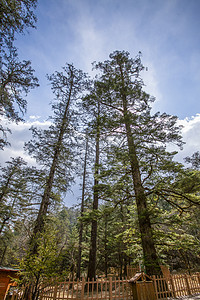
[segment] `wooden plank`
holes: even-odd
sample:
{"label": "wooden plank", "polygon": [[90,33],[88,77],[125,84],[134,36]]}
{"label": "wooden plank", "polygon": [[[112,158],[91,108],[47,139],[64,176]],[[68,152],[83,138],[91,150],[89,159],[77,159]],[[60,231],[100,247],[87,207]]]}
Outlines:
{"label": "wooden plank", "polygon": [[109,280],[109,300],[112,300],[112,277],[110,277]]}
{"label": "wooden plank", "polygon": [[78,279],[76,283],[76,299],[78,299],[78,291],[79,279]]}
{"label": "wooden plank", "polygon": [[121,286],[122,280],[121,282],[119,278],[118,282],[119,292],[119,300],[121,297]]}
{"label": "wooden plank", "polygon": [[82,277],[82,281],[81,294],[81,299],[84,299],[85,283],[85,279],[83,278]]}
{"label": "wooden plank", "polygon": [[[101,277],[100,283],[100,287],[101,299],[103,298],[103,282]],[[98,289],[98,284],[97,286],[97,291]],[[97,281],[98,283],[98,280]],[[98,294],[97,293],[97,295],[98,295]],[[97,298],[98,300],[98,297]]]}
{"label": "wooden plank", "polygon": [[122,298],[124,299],[125,298],[124,295],[124,279],[122,277]]}
{"label": "wooden plank", "polygon": [[116,300],[117,296],[116,298],[117,293],[116,295],[117,289],[117,281],[115,277],[114,285],[115,297]]}
{"label": "wooden plank", "polygon": [[86,299],[89,299],[89,279],[88,277],[87,286],[87,295]]}
{"label": "wooden plank", "polygon": [[125,282],[126,286],[126,291],[125,289],[126,293],[126,299],[130,298],[129,297],[129,292],[128,294],[129,288],[129,284],[127,280],[127,277]]}
{"label": "wooden plank", "polygon": [[70,281],[66,284],[68,284],[67,293],[67,298],[65,299],[69,299],[69,295],[70,285]]}
{"label": "wooden plank", "polygon": [[105,289],[106,293],[105,294],[105,298],[108,299],[109,298],[108,287],[108,280],[106,279],[105,285]]}
{"label": "wooden plank", "polygon": [[57,296],[57,283],[54,288],[53,300],[56,300]]}
{"label": "wooden plank", "polygon": [[176,292],[174,282],[173,276],[171,274],[170,279],[172,294],[173,295],[171,296],[176,297]]}
{"label": "wooden plank", "polygon": [[74,299],[74,292],[75,288],[74,290],[75,281],[74,283],[74,278],[73,278],[71,292],[71,299]]}
{"label": "wooden plank", "polygon": [[63,285],[63,288],[62,299],[65,299],[65,294],[66,284],[66,280]]}
{"label": "wooden plank", "polygon": [[155,290],[156,300],[158,300],[158,296],[157,285],[157,279],[155,275],[153,275],[152,278],[153,278],[154,286]]}

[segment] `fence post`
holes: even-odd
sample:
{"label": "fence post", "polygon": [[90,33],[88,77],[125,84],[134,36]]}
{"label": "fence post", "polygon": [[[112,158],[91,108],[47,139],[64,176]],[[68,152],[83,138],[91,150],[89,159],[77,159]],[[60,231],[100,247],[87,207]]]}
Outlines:
{"label": "fence post", "polygon": [[197,276],[197,277],[199,285],[200,285],[200,273],[198,271]]}
{"label": "fence post", "polygon": [[84,299],[84,295],[85,285],[85,280],[86,279],[82,278],[82,283],[81,296],[81,300]]}
{"label": "fence post", "polygon": [[56,300],[57,294],[58,285],[56,283],[54,290],[53,300]]}
{"label": "fence post", "polygon": [[173,278],[172,274],[171,276],[170,274],[170,281],[172,289],[172,296],[175,297],[176,297],[176,292],[174,283]]}
{"label": "fence post", "polygon": [[42,283],[39,295],[39,300],[42,300],[44,292],[45,285],[43,284]]}
{"label": "fence post", "polygon": [[112,300],[112,277],[110,277],[109,280],[109,300]]}
{"label": "fence post", "polygon": [[14,300],[15,298],[16,292],[14,290],[12,296],[11,300]]}
{"label": "fence post", "polygon": [[157,282],[156,277],[154,274],[152,277],[153,279],[154,287],[156,299],[158,299],[158,295]]}
{"label": "fence post", "polygon": [[188,276],[189,275],[185,274],[185,278],[186,286],[188,294],[189,295],[191,295],[191,290],[189,285]]}

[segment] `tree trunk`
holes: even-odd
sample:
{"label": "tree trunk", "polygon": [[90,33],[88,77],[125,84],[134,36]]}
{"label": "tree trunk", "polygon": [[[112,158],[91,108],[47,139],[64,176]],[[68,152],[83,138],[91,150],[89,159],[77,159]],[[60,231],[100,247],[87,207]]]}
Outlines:
{"label": "tree trunk", "polygon": [[2,265],[4,260],[5,255],[8,247],[8,245],[5,245],[4,250],[2,254],[1,260],[0,261],[0,265]]}
{"label": "tree trunk", "polygon": [[68,120],[67,119],[67,115],[70,103],[73,84],[73,80],[72,79],[69,95],[63,116],[59,134],[55,149],[55,150],[52,163],[50,169],[49,175],[46,181],[44,193],[42,199],[42,200],[37,218],[35,224],[32,236],[30,242],[31,247],[31,251],[32,255],[37,253],[38,244],[37,240],[38,236],[44,229],[45,220],[50,202],[51,191],[52,189],[54,177],[58,161],[59,155],[61,150],[62,142],[65,131],[66,124]]}
{"label": "tree trunk", "polygon": [[147,206],[147,200],[144,188],[142,184],[140,170],[136,151],[130,125],[131,123],[129,113],[127,106],[127,101],[125,89],[124,79],[123,72],[121,66],[120,67],[122,84],[122,88],[121,95],[122,95],[123,107],[124,123],[126,130],[126,135],[128,144],[129,158],[130,163],[131,167],[131,173],[133,181],[134,188],[137,208],[138,217],[140,234],[141,234],[141,239],[143,251],[144,263],[146,270],[147,274],[157,275],[161,274],[161,269],[159,265],[158,257],[156,251],[154,243],[152,229],[151,225],[150,218]]}
{"label": "tree trunk", "polygon": [[[87,158],[88,150],[88,137],[86,134],[86,146],[85,150],[84,167],[83,175],[82,192],[81,210],[81,212],[80,216],[83,217],[84,207],[85,190],[86,176]],[[82,244],[83,228],[83,224],[82,220],[80,220],[79,237],[79,248],[78,253],[77,270],[77,278],[80,278],[81,268],[82,249]]]}
{"label": "tree trunk", "polygon": [[8,177],[6,182],[3,188],[2,187],[2,191],[0,195],[0,203],[4,202],[3,201],[4,196],[6,195],[9,190],[9,185],[12,178],[17,168],[16,167],[15,165],[13,169],[11,172]]}
{"label": "tree trunk", "polygon": [[17,194],[19,193],[17,193],[14,199],[10,209],[9,214],[8,216],[4,218],[0,229],[0,236],[2,234],[4,227],[6,223],[6,222],[10,220],[11,214],[17,198]]}
{"label": "tree trunk", "polygon": [[[97,241],[97,222],[96,218],[93,218],[92,222],[91,235],[90,250],[89,257],[88,272],[88,276],[89,280],[93,280],[92,279],[96,280],[96,261]],[[99,198],[98,187],[99,180],[98,182],[99,166],[99,150],[100,130],[99,118],[100,116],[100,105],[98,101],[97,123],[96,143],[95,171],[94,176],[94,186],[93,205],[93,210],[94,212],[98,210],[98,202]]]}
{"label": "tree trunk", "polygon": [[2,232],[6,223],[9,219],[11,217],[5,217],[2,222],[0,230],[0,236]]}
{"label": "tree trunk", "polygon": [[107,242],[108,244],[107,234],[108,232],[107,231],[108,223],[107,218],[107,214],[105,217],[105,240],[104,244],[105,258],[105,275],[107,279],[108,269],[108,249]]}

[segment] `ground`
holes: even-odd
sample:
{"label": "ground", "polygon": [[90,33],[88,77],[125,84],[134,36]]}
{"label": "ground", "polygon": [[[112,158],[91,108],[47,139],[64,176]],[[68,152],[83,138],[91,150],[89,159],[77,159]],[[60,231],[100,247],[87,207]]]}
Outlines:
{"label": "ground", "polygon": [[[186,296],[177,299],[180,300],[184,299],[182,300],[200,300],[200,294],[198,294],[191,296]],[[174,300],[172,299],[176,300],[175,299],[177,300],[176,298],[171,299]]]}

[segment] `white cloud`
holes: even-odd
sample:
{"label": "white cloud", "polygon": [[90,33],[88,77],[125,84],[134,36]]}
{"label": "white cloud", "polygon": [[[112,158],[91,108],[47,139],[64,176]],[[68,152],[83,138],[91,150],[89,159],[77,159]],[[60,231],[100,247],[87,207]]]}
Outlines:
{"label": "white cloud", "polygon": [[183,158],[184,158],[187,156],[191,156],[194,152],[199,151],[200,151],[200,140],[199,136],[200,128],[200,114],[195,114],[197,115],[190,117],[192,118],[186,118],[183,120],[179,120],[179,124],[184,126],[183,127],[182,132],[183,140],[186,144],[184,145],[183,150],[178,153],[176,157],[176,159],[182,162],[183,162]]}
{"label": "white cloud", "polygon": [[5,147],[4,151],[1,151],[1,155],[0,162],[2,165],[5,161],[9,161],[11,157],[15,157],[20,156],[31,165],[35,165],[35,160],[34,160],[24,152],[23,147],[24,147],[24,143],[29,141],[31,137],[31,131],[29,130],[31,126],[39,127],[43,129],[47,128],[51,125],[51,121],[39,121],[39,120],[38,116],[31,116],[29,120],[25,122],[19,122],[18,124],[11,122],[9,122],[5,119],[1,122],[4,127],[8,127],[11,130],[12,134],[8,134],[8,141],[10,142],[11,146]]}
{"label": "white cloud", "polygon": [[157,73],[155,69],[153,64],[151,62],[147,62],[144,64],[148,67],[145,67],[145,69],[142,74],[142,77],[145,85],[144,90],[152,96],[156,97],[156,103],[162,100],[162,95],[159,89],[159,84],[157,76]]}
{"label": "white cloud", "polygon": [[40,119],[41,116],[32,116],[32,114],[29,118],[33,120],[37,120]]}

